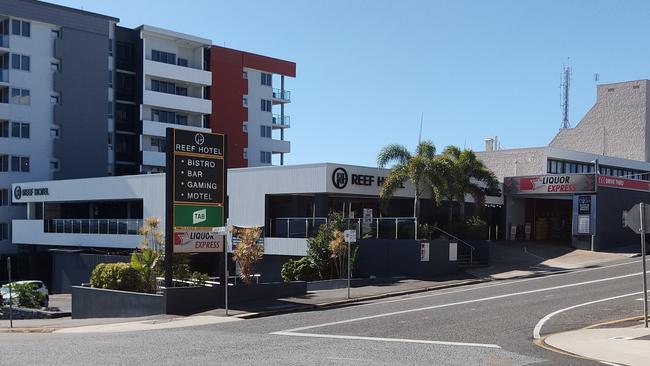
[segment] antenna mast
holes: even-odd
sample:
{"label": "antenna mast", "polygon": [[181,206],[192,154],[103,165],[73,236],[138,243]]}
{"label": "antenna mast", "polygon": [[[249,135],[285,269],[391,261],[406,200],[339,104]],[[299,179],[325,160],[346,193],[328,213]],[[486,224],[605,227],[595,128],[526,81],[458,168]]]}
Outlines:
{"label": "antenna mast", "polygon": [[563,114],[561,130],[562,129],[572,128],[569,121],[569,97],[570,81],[572,73],[572,69],[570,65],[565,65],[562,72],[563,79],[561,87],[562,87],[562,110]]}

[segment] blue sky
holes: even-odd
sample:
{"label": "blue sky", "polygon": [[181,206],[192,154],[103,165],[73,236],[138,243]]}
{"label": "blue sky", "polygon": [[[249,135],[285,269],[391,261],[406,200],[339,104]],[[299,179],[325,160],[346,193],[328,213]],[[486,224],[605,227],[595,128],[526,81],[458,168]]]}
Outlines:
{"label": "blue sky", "polygon": [[328,1],[240,1],[59,0],[50,2],[119,17],[123,26],[154,25],[211,39],[217,44],[297,62],[297,78],[287,81],[287,88],[292,91],[292,102],[286,109],[292,124],[286,135],[293,151],[284,160],[289,164],[330,161],[375,166],[378,149],[389,143],[400,143],[412,148],[416,145],[420,116],[424,112],[423,138],[433,140],[440,150],[450,144],[481,150],[484,137],[498,135],[505,148],[547,145],[561,125],[560,78],[563,64],[569,59],[574,72],[571,88],[570,121],[574,126],[595,101],[594,73],[600,74],[600,83],[650,78],[650,37],[647,19],[650,14],[650,2],[640,1],[379,1],[332,0]]}

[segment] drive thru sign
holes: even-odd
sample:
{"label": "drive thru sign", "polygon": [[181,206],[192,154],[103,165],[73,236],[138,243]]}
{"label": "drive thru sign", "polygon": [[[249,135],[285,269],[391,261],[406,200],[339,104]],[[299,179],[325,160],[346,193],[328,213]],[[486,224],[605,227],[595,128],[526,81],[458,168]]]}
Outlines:
{"label": "drive thru sign", "polygon": [[624,225],[630,228],[637,233],[640,234],[641,240],[642,267],[643,289],[644,317],[644,324],[645,328],[648,328],[648,317],[647,294],[646,258],[646,245],[645,236],[650,226],[650,207],[644,203],[641,202],[628,211],[623,211]]}

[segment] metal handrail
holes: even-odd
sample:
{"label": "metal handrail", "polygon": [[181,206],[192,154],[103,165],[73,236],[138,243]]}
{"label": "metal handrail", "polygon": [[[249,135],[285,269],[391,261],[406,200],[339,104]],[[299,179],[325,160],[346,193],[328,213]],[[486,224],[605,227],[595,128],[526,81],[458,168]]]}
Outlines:
{"label": "metal handrail", "polygon": [[452,234],[442,229],[437,226],[435,226],[432,228],[440,231],[446,235],[459,242],[467,246],[471,249],[470,252],[470,265],[473,265],[473,253],[476,249],[476,248],[463,240]]}

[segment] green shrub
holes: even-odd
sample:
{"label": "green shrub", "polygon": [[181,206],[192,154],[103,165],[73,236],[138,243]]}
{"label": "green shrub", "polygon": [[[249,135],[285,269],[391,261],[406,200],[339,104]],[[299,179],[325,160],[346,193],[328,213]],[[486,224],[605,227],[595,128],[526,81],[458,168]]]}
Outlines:
{"label": "green shrub", "polygon": [[128,263],[101,263],[96,266],[91,275],[90,281],[92,287],[136,292],[141,291],[145,288],[141,274]]}
{"label": "green shrub", "polygon": [[12,283],[11,286],[12,291],[16,293],[17,298],[18,302],[18,306],[28,308],[40,308],[44,295],[37,291],[37,287],[35,284],[25,283]]}
{"label": "green shrub", "polygon": [[205,284],[209,279],[209,278],[208,274],[195,271],[190,275],[190,280],[194,282],[194,286],[204,286]]}
{"label": "green shrub", "polygon": [[460,238],[466,240],[483,240],[487,239],[488,235],[488,227],[486,222],[477,216],[470,216],[466,218],[464,223],[461,222],[454,225],[454,234]]}
{"label": "green shrub", "polygon": [[319,279],[318,273],[316,268],[307,256],[297,260],[290,259],[282,266],[281,273],[283,280],[287,282],[292,281],[309,281]]}

